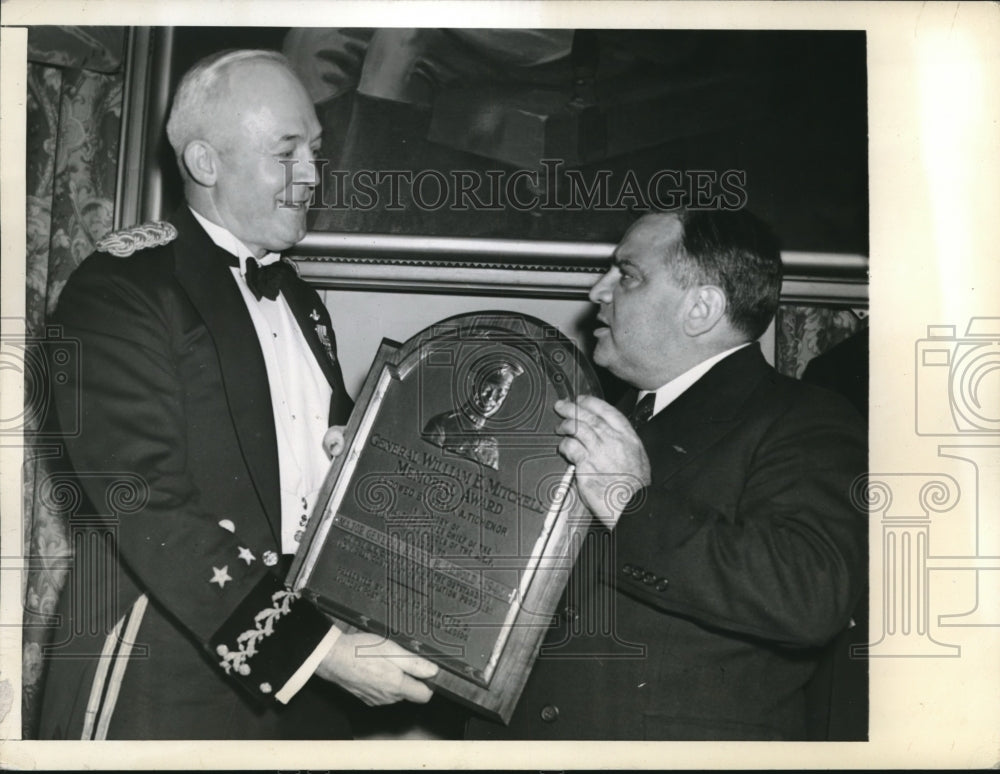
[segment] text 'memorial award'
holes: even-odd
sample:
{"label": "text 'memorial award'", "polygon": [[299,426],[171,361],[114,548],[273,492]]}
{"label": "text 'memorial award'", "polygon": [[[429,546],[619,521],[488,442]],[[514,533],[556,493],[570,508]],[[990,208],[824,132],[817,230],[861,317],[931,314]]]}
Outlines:
{"label": "text 'memorial award'", "polygon": [[511,313],[489,312],[457,316],[431,326],[402,345],[386,341],[381,345],[346,430],[346,449],[331,467],[289,577],[292,586],[328,612],[360,628],[383,634],[442,667],[432,687],[500,720],[509,720],[564,587],[591,518],[572,489],[573,468],[558,454],[556,400],[602,392],[582,352],[555,328],[534,318]]}

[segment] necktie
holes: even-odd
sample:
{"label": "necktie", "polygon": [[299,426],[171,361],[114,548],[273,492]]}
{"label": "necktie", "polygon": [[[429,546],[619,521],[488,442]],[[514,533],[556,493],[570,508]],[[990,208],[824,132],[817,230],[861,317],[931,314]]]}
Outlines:
{"label": "necktie", "polygon": [[295,270],[282,259],[262,267],[255,258],[249,257],[246,262],[245,279],[248,287],[258,301],[264,296],[272,301],[276,299],[285,281],[296,274]]}
{"label": "necktie", "polygon": [[655,403],[655,393],[651,392],[642,397],[636,404],[629,416],[629,420],[634,429],[638,430],[643,425],[652,417]]}

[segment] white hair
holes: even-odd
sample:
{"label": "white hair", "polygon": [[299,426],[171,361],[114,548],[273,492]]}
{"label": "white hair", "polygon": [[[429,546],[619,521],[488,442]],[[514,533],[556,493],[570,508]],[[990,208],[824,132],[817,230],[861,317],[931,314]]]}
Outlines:
{"label": "white hair", "polygon": [[294,72],[286,58],[277,51],[262,49],[239,49],[220,52],[203,58],[188,70],[182,78],[176,91],[166,127],[167,137],[179,161],[187,144],[196,139],[204,139],[206,124],[217,111],[217,103],[224,76],[233,65],[253,60],[272,62],[284,67],[290,72]]}

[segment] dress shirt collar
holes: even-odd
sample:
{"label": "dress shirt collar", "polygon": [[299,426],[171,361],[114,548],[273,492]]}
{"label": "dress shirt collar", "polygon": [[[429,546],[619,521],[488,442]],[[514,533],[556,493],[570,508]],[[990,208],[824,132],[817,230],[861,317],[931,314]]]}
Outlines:
{"label": "dress shirt collar", "polygon": [[[659,388],[655,392],[655,399],[653,412],[654,416],[675,400],[710,370],[715,365],[725,358],[742,348],[747,346],[752,342],[746,342],[715,355],[703,361]],[[638,400],[653,391],[639,391]]]}
{"label": "dress shirt collar", "polygon": [[[249,257],[253,257],[252,253],[241,240],[224,227],[210,221],[192,208],[190,208],[195,218],[216,245],[239,260],[239,272],[241,276],[245,276],[246,270],[246,262]],[[280,255],[270,251],[257,261],[262,267],[280,260]]]}

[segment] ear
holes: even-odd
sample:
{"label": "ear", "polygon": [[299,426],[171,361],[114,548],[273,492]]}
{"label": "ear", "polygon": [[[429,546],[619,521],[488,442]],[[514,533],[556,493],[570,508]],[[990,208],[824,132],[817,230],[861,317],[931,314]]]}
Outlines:
{"label": "ear", "polygon": [[692,287],[689,291],[687,309],[684,318],[684,331],[690,336],[695,337],[711,331],[725,316],[727,305],[727,300],[724,292],[718,286],[710,285]]}
{"label": "ear", "polygon": [[186,144],[182,156],[185,167],[190,177],[197,183],[206,187],[211,187],[215,185],[218,175],[218,157],[214,148],[204,140],[196,140]]}

